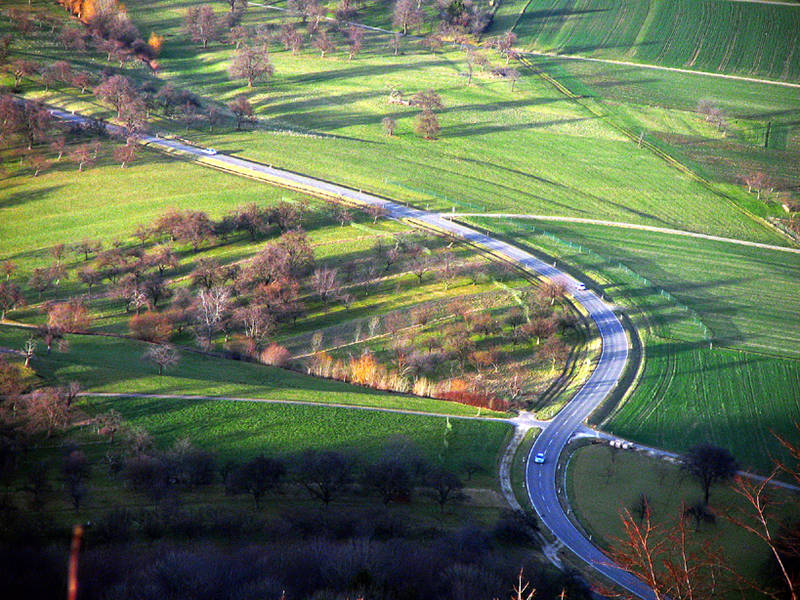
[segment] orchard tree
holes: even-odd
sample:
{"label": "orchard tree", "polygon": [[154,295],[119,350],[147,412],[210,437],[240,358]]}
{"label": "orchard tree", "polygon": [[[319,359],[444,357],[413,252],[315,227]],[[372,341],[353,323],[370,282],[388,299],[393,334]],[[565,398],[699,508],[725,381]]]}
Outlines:
{"label": "orchard tree", "polygon": [[33,172],[33,177],[37,177],[41,172],[47,170],[52,164],[50,160],[46,156],[36,153],[31,153],[26,157],[26,161],[32,170]]}
{"label": "orchard tree", "polygon": [[352,463],[343,455],[333,451],[317,451],[309,450],[301,456],[297,466],[297,478],[313,498],[319,499],[326,507],[341,490],[351,481],[352,472]]}
{"label": "orchard tree", "polygon": [[91,144],[85,143],[74,148],[71,152],[69,156],[72,161],[78,164],[80,172],[84,171],[84,167],[93,165],[96,161],[96,154]]}
{"label": "orchard tree", "polygon": [[355,25],[351,25],[348,30],[347,38],[348,40],[349,51],[348,60],[352,60],[361,50],[363,43],[365,33],[363,28]]}
{"label": "orchard tree", "polygon": [[96,253],[102,250],[102,242],[88,239],[84,239],[73,247],[73,251],[80,255],[82,254],[85,262],[89,260],[89,254]]}
{"label": "orchard tree", "polygon": [[92,83],[92,79],[91,75],[87,72],[83,71],[79,71],[74,73],[71,81],[74,86],[80,89],[82,95],[87,92],[85,91],[90,87]]}
{"label": "orchard tree", "polygon": [[66,141],[64,136],[57,136],[50,144],[50,150],[57,154],[56,162],[59,162],[62,158],[66,150]]}
{"label": "orchard tree", "polygon": [[208,43],[219,39],[221,32],[221,25],[216,15],[212,6],[207,4],[199,6],[191,6],[187,9],[185,21],[185,29],[193,41],[202,43],[204,49],[208,47]]}
{"label": "orchard tree", "polygon": [[248,5],[248,0],[223,0],[230,8],[230,13],[233,14],[237,12],[243,12],[247,9]]}
{"label": "orchard tree", "polygon": [[228,41],[238,50],[243,44],[248,42],[252,37],[252,31],[248,28],[237,24],[236,26],[232,27],[228,34]]}
{"label": "orchard tree", "polygon": [[441,129],[436,114],[431,110],[425,109],[420,113],[418,114],[415,120],[415,130],[417,134],[429,140],[433,140],[437,138]]}
{"label": "orchard tree", "polygon": [[423,45],[428,48],[431,52],[435,54],[437,50],[441,49],[443,45],[442,39],[439,35],[433,34],[429,34],[423,41]]}
{"label": "orchard tree", "polygon": [[295,55],[303,46],[303,36],[292,24],[286,24],[281,27],[280,36],[280,40],[286,50],[290,50]]}
{"label": "orchard tree", "polygon": [[382,118],[382,123],[385,131],[388,136],[393,136],[396,128],[396,121],[391,117],[386,117]]}
{"label": "orchard tree", "polygon": [[246,79],[248,83],[248,87],[252,87],[255,82],[267,80],[274,75],[274,68],[271,62],[266,47],[258,48],[246,45],[236,50],[233,61],[229,69],[229,74],[232,79]]}
{"label": "orchard tree", "polygon": [[463,487],[463,483],[459,477],[450,471],[441,468],[437,468],[430,471],[426,476],[425,481],[426,485],[434,491],[436,501],[439,505],[442,512],[447,503],[464,497],[461,493]]}
{"label": "orchard tree", "polygon": [[37,102],[26,102],[23,108],[19,125],[19,131],[27,143],[28,150],[32,149],[34,143],[46,140],[46,138],[52,123],[52,117],[49,111],[41,104]]}
{"label": "orchard tree", "polygon": [[64,457],[62,465],[62,472],[66,485],[66,489],[76,511],[79,510],[81,504],[88,492],[88,488],[86,482],[90,469],[89,462],[85,454],[79,450],[73,450]]}
{"label": "orchard tree", "polygon": [[748,193],[752,193],[753,189],[755,189],[757,193],[757,199],[761,200],[762,191],[766,188],[770,187],[769,178],[764,172],[756,171],[746,175],[742,178],[744,183],[748,186]]}
{"label": "orchard tree", "polygon": [[442,109],[444,105],[439,94],[432,89],[428,89],[417,93],[412,97],[412,104],[419,106],[423,110],[433,111],[435,110]]}
{"label": "orchard tree", "polygon": [[253,116],[254,112],[251,104],[245,96],[240,95],[228,104],[228,108],[233,112],[236,122],[236,126],[237,130],[241,130],[243,124],[253,122],[254,120]]}
{"label": "orchard tree", "polygon": [[94,90],[95,95],[102,100],[111,104],[117,111],[117,118],[122,118],[124,112],[128,106],[137,104],[141,99],[138,92],[128,78],[122,75],[113,75],[103,80]]}
{"label": "orchard tree", "polygon": [[394,501],[404,500],[410,498],[413,487],[413,478],[407,462],[398,457],[391,457],[387,456],[368,466],[364,471],[363,480],[365,486],[373,488],[380,496],[385,506]]}
{"label": "orchard tree", "polygon": [[114,159],[119,162],[121,168],[125,168],[130,163],[134,161],[136,157],[136,144],[130,141],[123,145],[118,145],[114,148],[113,153]]}
{"label": "orchard tree", "polygon": [[55,303],[51,306],[48,312],[48,327],[57,330],[69,333],[81,333],[87,331],[91,326],[92,319],[88,309],[82,300],[78,299],[72,299],[66,302]]}
{"label": "orchard tree", "polygon": [[494,44],[501,55],[505,56],[507,66],[511,58],[516,58],[517,54],[514,50],[514,47],[517,41],[517,37],[516,34],[509,30],[495,39]]}
{"label": "orchard tree", "polygon": [[26,59],[19,58],[5,65],[2,69],[14,76],[14,89],[19,88],[22,78],[30,77],[38,72],[40,67],[37,63]]}
{"label": "orchard tree", "polygon": [[311,286],[323,302],[327,305],[332,297],[339,288],[338,275],[337,269],[333,268],[318,268],[313,273],[311,279]]}
{"label": "orchard tree", "polygon": [[0,275],[4,276],[5,280],[8,281],[13,274],[17,271],[17,265],[12,261],[6,260],[0,264]]}
{"label": "orchard tree", "polygon": [[178,363],[179,359],[179,355],[173,346],[165,344],[149,346],[143,355],[143,359],[158,366],[160,377],[166,369]]}
{"label": "orchard tree", "polygon": [[148,264],[154,267],[158,270],[158,274],[162,277],[167,270],[178,268],[178,258],[171,246],[167,244],[162,244],[153,249],[152,253],[146,256],[146,260]]}
{"label": "orchard tree", "polygon": [[707,444],[701,444],[690,449],[682,458],[682,468],[700,483],[704,494],[704,504],[708,506],[711,486],[717,483],[726,482],[734,478],[739,469],[739,465],[733,456],[727,449]]}
{"label": "orchard tree", "polygon": [[286,467],[284,463],[277,459],[267,457],[262,454],[243,464],[232,473],[230,481],[230,489],[235,493],[248,493],[252,495],[256,508],[260,508],[260,501],[265,493],[277,489],[286,473]]}
{"label": "orchard tree", "polygon": [[65,49],[80,52],[86,51],[86,34],[83,27],[76,27],[69,23],[66,23],[61,30],[58,37],[60,43]]}
{"label": "orchard tree", "polygon": [[566,287],[563,283],[556,281],[547,281],[538,288],[537,293],[538,297],[552,305],[557,301],[563,298],[566,293]]}
{"label": "orchard tree", "polygon": [[135,315],[130,319],[129,328],[132,336],[138,339],[160,344],[168,341],[173,332],[173,327],[169,317],[165,314],[148,311],[140,315]]}
{"label": "orchard tree", "polygon": [[24,408],[26,425],[32,433],[43,433],[49,439],[55,431],[62,430],[66,428],[70,420],[70,411],[66,400],[56,388],[39,388],[30,393],[26,400]]}
{"label": "orchard tree", "polygon": [[269,307],[265,305],[253,302],[247,306],[238,308],[234,312],[233,317],[235,322],[243,329],[245,337],[248,339],[253,349],[258,348],[264,341],[275,330],[275,318]]}
{"label": "orchard tree", "polygon": [[228,287],[216,286],[208,290],[201,289],[197,295],[194,307],[194,314],[197,338],[202,347],[210,347],[214,334],[222,328],[227,320],[231,299],[231,291]]}
{"label": "orchard tree", "polygon": [[319,50],[323,59],[328,52],[332,52],[336,50],[336,46],[334,42],[326,31],[321,31],[315,35],[312,45],[318,50]]}
{"label": "orchard tree", "polygon": [[25,305],[25,300],[21,290],[17,285],[9,281],[0,281],[0,320],[4,319],[7,312]]}
{"label": "orchard tree", "polygon": [[393,26],[402,30],[403,35],[407,35],[409,30],[417,27],[421,25],[423,18],[423,14],[420,8],[420,3],[416,0],[396,0],[393,11]]}

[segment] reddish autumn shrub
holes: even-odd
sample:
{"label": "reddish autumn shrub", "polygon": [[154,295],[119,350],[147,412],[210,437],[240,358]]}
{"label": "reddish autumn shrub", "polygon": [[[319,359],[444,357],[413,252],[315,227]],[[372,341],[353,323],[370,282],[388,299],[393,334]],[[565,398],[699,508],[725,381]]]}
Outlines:
{"label": "reddish autumn shrub", "polygon": [[273,366],[284,367],[288,364],[291,358],[291,354],[289,350],[284,347],[277,344],[272,344],[262,351],[260,355],[260,362],[264,364]]}
{"label": "reddish autumn shrub", "polygon": [[64,332],[75,333],[85,332],[91,327],[91,317],[85,304],[80,300],[71,300],[67,302],[57,303],[52,305],[48,312],[48,323],[51,328]]}
{"label": "reddish autumn shrub", "polygon": [[148,311],[140,315],[135,315],[130,319],[129,328],[132,336],[142,340],[159,343],[167,342],[173,334],[173,325],[168,315],[166,314]]}
{"label": "reddish autumn shrub", "polygon": [[450,382],[449,391],[438,393],[436,397],[445,400],[456,402],[467,405],[494,410],[503,411],[508,409],[509,405],[507,401],[490,394],[472,390],[465,381],[459,379],[455,379]]}

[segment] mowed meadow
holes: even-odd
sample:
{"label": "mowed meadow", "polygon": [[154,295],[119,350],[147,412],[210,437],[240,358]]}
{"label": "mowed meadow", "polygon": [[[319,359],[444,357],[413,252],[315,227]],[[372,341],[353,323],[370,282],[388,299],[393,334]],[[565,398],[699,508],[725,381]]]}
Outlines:
{"label": "mowed meadow", "polygon": [[[541,51],[619,60],[793,82],[800,80],[800,55],[793,50],[800,42],[800,6],[723,0],[626,0],[619,2],[604,0],[533,0],[525,4],[515,3],[519,15],[513,30],[528,49]],[[502,19],[494,27],[506,26],[509,19]]]}

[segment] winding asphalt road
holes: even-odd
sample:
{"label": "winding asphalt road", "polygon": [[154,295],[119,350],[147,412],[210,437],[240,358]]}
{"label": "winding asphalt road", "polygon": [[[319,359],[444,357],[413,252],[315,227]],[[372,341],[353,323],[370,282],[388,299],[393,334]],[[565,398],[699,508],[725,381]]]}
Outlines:
{"label": "winding asphalt road", "polygon": [[[408,207],[380,197],[270,166],[224,154],[209,155],[200,148],[173,139],[145,136],[140,141],[147,146],[198,158],[208,166],[235,171],[243,175],[249,174],[273,183],[349,202],[383,207],[388,217],[395,219],[411,219],[483,247],[529,270],[563,284],[570,295],[584,307],[596,324],[602,339],[601,356],[592,375],[579,392],[542,432],[533,444],[529,458],[540,451],[546,454],[546,462],[539,465],[528,459],[526,482],[530,500],[543,523],[566,547],[596,570],[634,595],[645,600],[654,600],[655,594],[643,582],[618,568],[574,526],[560,504],[558,497],[557,465],[559,456],[572,436],[619,382],[628,358],[628,340],[621,323],[610,307],[594,293],[587,290],[574,278],[517,247],[446,219],[437,214]],[[51,108],[52,115],[63,120],[78,123],[89,122],[89,118]],[[108,131],[120,136],[125,129],[107,123]]]}

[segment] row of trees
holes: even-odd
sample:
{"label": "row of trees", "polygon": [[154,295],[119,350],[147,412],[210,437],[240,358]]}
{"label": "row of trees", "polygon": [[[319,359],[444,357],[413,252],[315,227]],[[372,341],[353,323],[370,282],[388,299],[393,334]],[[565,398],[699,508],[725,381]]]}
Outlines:
{"label": "row of trees", "polygon": [[[228,461],[221,465],[212,453],[194,447],[186,440],[180,440],[166,452],[156,451],[150,438],[139,429],[122,434],[129,439],[126,453],[108,458],[107,464],[112,475],[121,475],[136,490],[145,494],[152,502],[159,502],[170,495],[205,486],[220,480],[229,495],[243,494],[252,497],[256,509],[260,508],[262,500],[266,495],[282,495],[290,491],[305,493],[327,506],[346,494],[372,493],[386,506],[395,503],[409,503],[416,492],[431,498],[444,510],[447,504],[464,500],[462,479],[453,472],[425,461],[414,448],[406,444],[388,446],[380,458],[366,462],[338,452],[309,450],[298,456],[283,458],[260,455],[240,463]],[[483,466],[468,460],[462,467],[470,476]],[[97,422],[104,426],[107,415]]]}

